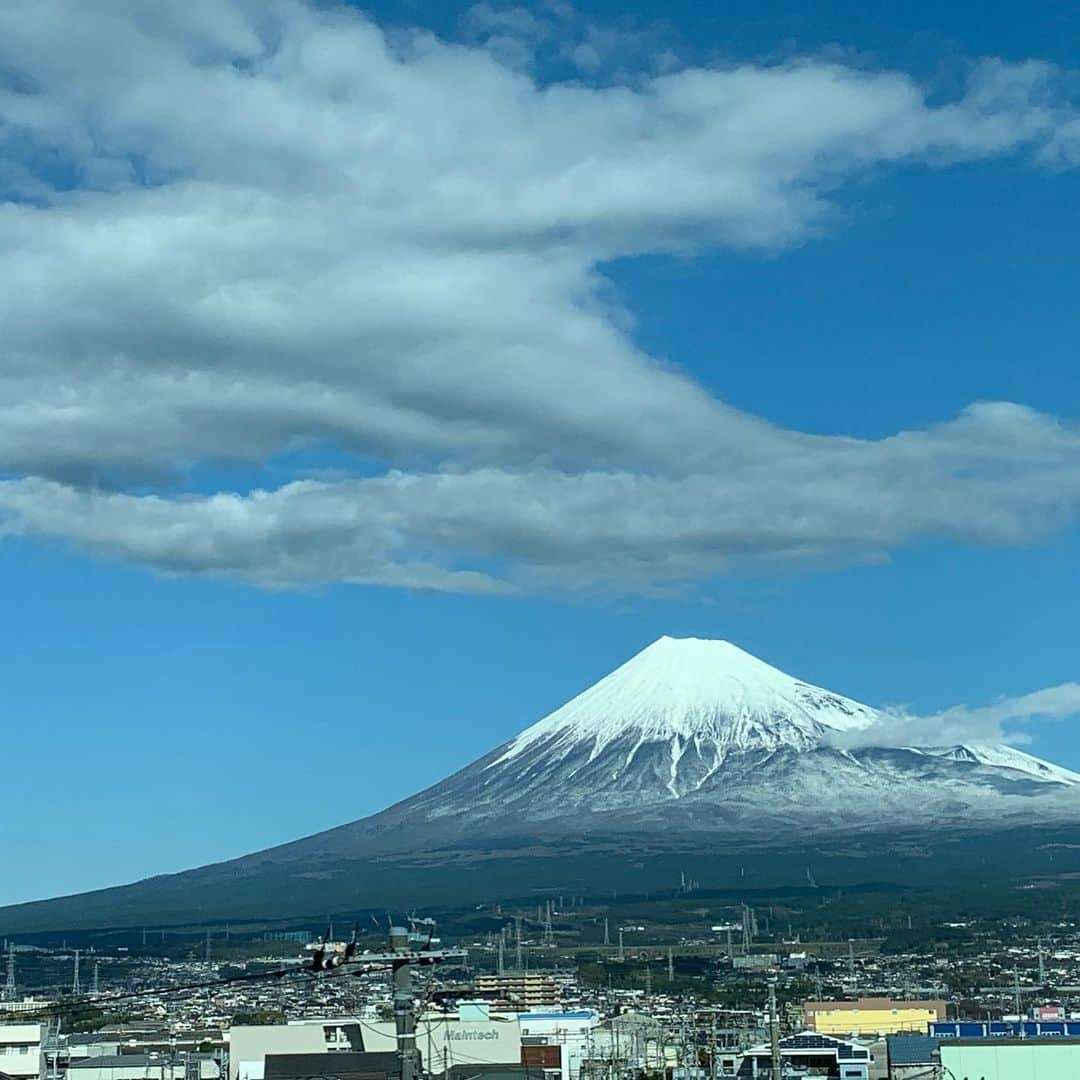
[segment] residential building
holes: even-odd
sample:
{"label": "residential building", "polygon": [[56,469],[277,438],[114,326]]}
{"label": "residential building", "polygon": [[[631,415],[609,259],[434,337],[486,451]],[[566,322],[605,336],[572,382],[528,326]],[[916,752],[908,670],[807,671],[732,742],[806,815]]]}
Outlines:
{"label": "residential building", "polygon": [[528,1010],[558,1005],[558,994],[555,980],[549,975],[526,972],[500,974],[481,974],[476,977],[475,988],[478,996],[491,998],[519,1009]]}
{"label": "residential building", "polygon": [[[853,1040],[836,1038],[810,1031],[806,1031],[780,1039],[780,1055],[786,1067],[801,1075],[827,1076],[848,1080],[868,1080],[871,1057],[869,1048]],[[771,1046],[768,1042],[752,1047],[732,1062],[737,1080],[765,1080],[772,1075]],[[718,1076],[733,1075],[723,1071],[728,1062],[721,1058]]]}

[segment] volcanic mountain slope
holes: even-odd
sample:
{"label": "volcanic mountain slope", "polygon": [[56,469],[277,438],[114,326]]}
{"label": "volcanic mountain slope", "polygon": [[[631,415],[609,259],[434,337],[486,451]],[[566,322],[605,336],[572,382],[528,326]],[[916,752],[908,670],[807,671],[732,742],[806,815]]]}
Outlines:
{"label": "volcanic mountain slope", "polygon": [[840,828],[850,831],[951,820],[965,826],[1028,819],[1037,804],[1040,815],[1071,820],[1080,818],[1080,776],[1007,746],[887,747],[875,735],[893,726],[878,710],[791,677],[727,642],[663,637],[559,709],[484,758],[432,788],[346,830],[355,830],[370,843],[397,832],[396,824],[426,832],[430,840],[528,833],[539,826],[547,832],[664,832],[677,825],[736,842],[763,823],[790,825],[805,833]]}
{"label": "volcanic mountain slope", "polygon": [[109,925],[105,912],[130,925],[146,919],[259,911],[327,910],[331,902],[378,903],[392,873],[407,869],[428,887],[465,867],[483,867],[486,878],[471,870],[466,889],[487,897],[495,868],[512,882],[550,879],[550,867],[578,856],[582,875],[600,875],[603,853],[632,851],[637,868],[665,852],[738,853],[785,846],[794,852],[854,845],[880,853],[913,836],[975,834],[1080,821],[1080,776],[1005,745],[883,746],[891,717],[854,701],[789,676],[727,642],[664,637],[517,737],[444,781],[371,817],[240,859],[82,896],[0,910],[0,931],[23,923],[69,925],[72,917]]}

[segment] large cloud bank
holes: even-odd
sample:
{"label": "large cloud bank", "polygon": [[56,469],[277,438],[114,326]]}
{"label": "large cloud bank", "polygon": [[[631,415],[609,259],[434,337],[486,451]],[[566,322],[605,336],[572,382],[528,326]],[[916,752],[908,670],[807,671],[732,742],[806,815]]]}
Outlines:
{"label": "large cloud bank", "polygon": [[[600,588],[643,590],[704,578],[747,560],[809,563],[874,557],[923,535],[999,544],[1026,543],[1068,523],[1080,504],[1080,428],[1011,403],[980,403],[935,427],[876,441],[803,435],[738,412],[635,347],[601,270],[616,257],[727,247],[781,249],[831,225],[844,183],[891,164],[950,164],[1020,154],[1035,168],[1068,168],[1080,158],[1080,123],[1059,74],[1045,64],[980,63],[962,94],[939,101],[902,72],[864,70],[821,60],[697,68],[666,57],[664,70],[621,80],[538,83],[526,62],[537,28],[523,12],[474,11],[475,44],[453,44],[422,33],[386,33],[358,12],[285,0],[218,0],[180,4],[13,0],[0,11],[0,533],[51,538],[167,572],[214,575],[279,587],[338,581],[468,591]],[[262,469],[303,447],[331,447],[342,469],[282,482]],[[265,479],[238,491],[193,484],[224,461]],[[601,34],[570,49],[584,67],[595,63]]]}

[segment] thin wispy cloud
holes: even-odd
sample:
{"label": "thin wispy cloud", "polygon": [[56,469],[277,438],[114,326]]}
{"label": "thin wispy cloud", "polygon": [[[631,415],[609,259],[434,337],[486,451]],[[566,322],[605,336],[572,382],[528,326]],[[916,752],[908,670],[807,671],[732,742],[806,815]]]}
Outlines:
{"label": "thin wispy cloud", "polygon": [[[991,544],[1029,544],[1069,524],[1080,506],[1080,427],[1011,403],[979,403],[933,427],[874,441],[787,431],[725,405],[687,374],[638,349],[602,269],[617,257],[722,249],[779,251],[841,225],[845,185],[893,165],[938,168],[1013,154],[1033,169],[1064,168],[1077,161],[1080,127],[1064,76],[1046,63],[986,60],[972,69],[965,91],[945,101],[907,75],[808,58],[769,65],[689,66],[673,60],[630,81],[537,82],[519,50],[555,31],[494,7],[473,11],[474,44],[446,43],[425,32],[387,34],[359,12],[286,0],[153,6],[119,0],[106,6],[42,0],[7,5],[0,14],[0,193],[0,325],[0,534],[63,539],[87,551],[172,573],[215,575],[278,588],[336,581],[490,593],[568,589],[650,590],[755,563],[811,565],[882,557],[897,545],[928,536]],[[240,462],[258,478],[271,458],[326,444],[364,463],[356,475],[208,492],[188,486],[193,468]]]}

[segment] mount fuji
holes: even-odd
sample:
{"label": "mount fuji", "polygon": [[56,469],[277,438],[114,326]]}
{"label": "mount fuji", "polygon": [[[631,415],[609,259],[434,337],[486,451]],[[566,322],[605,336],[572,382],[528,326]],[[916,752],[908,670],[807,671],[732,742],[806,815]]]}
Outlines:
{"label": "mount fuji", "polygon": [[894,716],[790,676],[725,641],[663,637],[557,710],[480,759],[428,789],[370,817],[243,858],[99,892],[0,909],[0,932],[40,926],[131,925],[153,921],[288,914],[377,904],[421,887],[432,902],[433,882],[462,899],[519,894],[558,881],[570,889],[605,887],[630,867],[638,880],[690,858],[712,866],[715,880],[758,855],[775,871],[784,852],[800,869],[811,853],[848,877],[867,873],[874,857],[894,874],[925,872],[946,845],[951,852],[940,873],[955,873],[967,854],[988,849],[975,840],[1012,833],[1036,862],[1054,849],[1070,852],[1080,814],[1080,776],[1007,745],[887,745],[884,734],[895,729]]}
{"label": "mount fuji", "polygon": [[953,822],[965,826],[1029,822],[1036,808],[1040,819],[1080,820],[1080,776],[1006,745],[883,746],[878,733],[894,728],[890,715],[786,674],[725,641],[663,637],[550,715],[457,774],[389,810],[351,826],[373,842],[389,828],[425,829],[442,837],[517,833],[541,826],[548,835],[627,831],[637,835],[683,828],[727,841],[755,831],[797,828],[801,833],[852,832]]}

